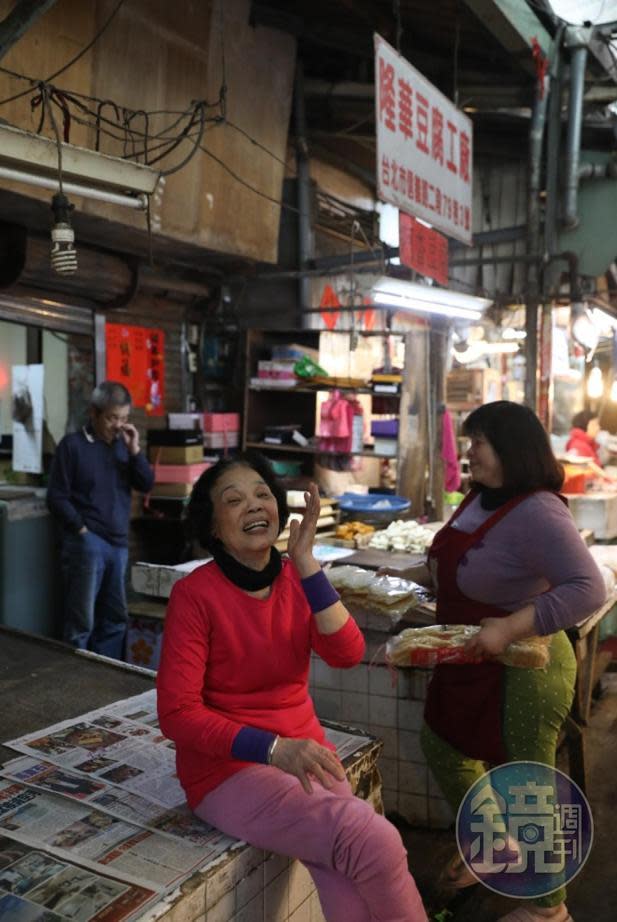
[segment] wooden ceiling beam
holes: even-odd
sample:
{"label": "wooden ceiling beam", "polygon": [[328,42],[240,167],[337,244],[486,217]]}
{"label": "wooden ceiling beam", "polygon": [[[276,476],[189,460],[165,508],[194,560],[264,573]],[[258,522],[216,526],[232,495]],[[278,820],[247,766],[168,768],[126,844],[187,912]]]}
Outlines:
{"label": "wooden ceiling beam", "polygon": [[56,0],[18,0],[12,10],[0,23],[0,60],[21,37],[47,10],[53,6]]}
{"label": "wooden ceiling beam", "polygon": [[532,43],[535,38],[544,53],[547,57],[552,47],[552,37],[543,24],[527,4],[518,0],[465,0],[465,3],[512,57],[516,59],[524,70],[535,75],[536,69],[532,54]]}

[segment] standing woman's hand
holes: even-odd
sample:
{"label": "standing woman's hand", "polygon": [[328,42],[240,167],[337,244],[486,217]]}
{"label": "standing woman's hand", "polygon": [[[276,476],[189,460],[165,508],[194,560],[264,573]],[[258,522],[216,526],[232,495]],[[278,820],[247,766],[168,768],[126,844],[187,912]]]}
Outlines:
{"label": "standing woman's hand", "polygon": [[290,533],[287,550],[289,556],[303,578],[310,575],[321,568],[313,555],[313,548],[320,509],[320,498],[316,483],[310,483],[308,491],[304,493],[306,504],[306,508],[301,521],[292,520],[289,527]]}

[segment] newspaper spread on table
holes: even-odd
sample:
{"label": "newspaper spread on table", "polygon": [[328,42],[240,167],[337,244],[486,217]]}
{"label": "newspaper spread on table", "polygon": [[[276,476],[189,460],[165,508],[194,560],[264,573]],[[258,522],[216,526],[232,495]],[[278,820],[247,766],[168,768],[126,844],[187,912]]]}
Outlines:
{"label": "newspaper spread on table", "polygon": [[[174,745],[159,732],[155,689],[4,743],[22,754],[0,768],[0,919],[4,922],[56,922],[67,918],[76,922],[123,922],[135,917],[198,869],[204,870],[237,841],[202,822],[189,811],[176,775]],[[365,744],[365,738],[329,728],[325,732],[343,759]]]}

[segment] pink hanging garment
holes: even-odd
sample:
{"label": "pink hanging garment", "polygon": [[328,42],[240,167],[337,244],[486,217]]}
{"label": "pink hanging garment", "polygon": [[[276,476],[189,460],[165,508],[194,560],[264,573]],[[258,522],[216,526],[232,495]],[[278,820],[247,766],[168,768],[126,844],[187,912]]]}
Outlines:
{"label": "pink hanging garment", "polygon": [[451,415],[447,409],[443,412],[442,427],[442,448],[441,453],[444,464],[444,487],[447,492],[451,492],[458,489],[461,481],[461,477],[457,454],[456,440],[453,422]]}
{"label": "pink hanging garment", "polygon": [[324,402],[321,406],[319,431],[320,441],[319,446],[322,451],[329,451],[346,452],[350,451],[353,422],[353,406],[343,397],[339,391],[335,389],[329,399]]}

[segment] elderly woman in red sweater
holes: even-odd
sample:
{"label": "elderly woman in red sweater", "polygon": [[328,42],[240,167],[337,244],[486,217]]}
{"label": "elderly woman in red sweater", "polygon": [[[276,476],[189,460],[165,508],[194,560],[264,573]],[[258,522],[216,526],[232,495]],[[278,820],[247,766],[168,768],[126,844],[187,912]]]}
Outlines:
{"label": "elderly woman in red sweater", "polygon": [[407,856],[397,830],[368,804],[352,795],[345,773],[316,716],[307,688],[311,649],[333,667],[349,669],[361,661],[364,639],[312,553],[320,503],[316,485],[310,485],[304,519],[291,522],[287,559],[273,547],[288,518],[286,496],[263,457],[249,453],[221,461],[203,474],[193,490],[188,512],[200,542],[215,558],[176,584],[169,601],[157,686],[161,730],[176,743],[178,775],[194,813],[224,832],[261,848],[302,860],[313,876],[327,922],[426,922],[425,910],[407,865]]}
{"label": "elderly woman in red sweater", "polygon": [[598,445],[596,438],[600,430],[600,423],[598,415],[589,410],[582,410],[573,417],[572,426],[566,446],[566,451],[577,456],[590,459],[600,466],[601,462],[598,451]]}

